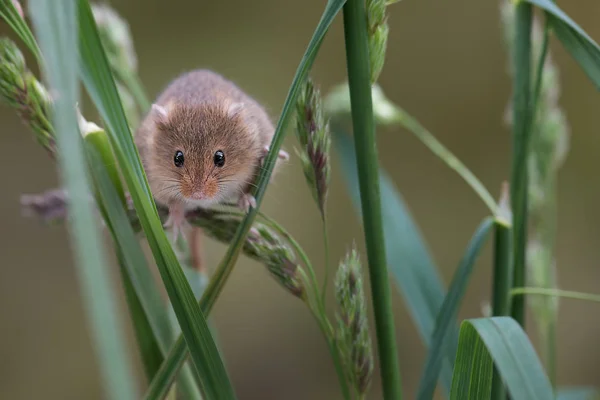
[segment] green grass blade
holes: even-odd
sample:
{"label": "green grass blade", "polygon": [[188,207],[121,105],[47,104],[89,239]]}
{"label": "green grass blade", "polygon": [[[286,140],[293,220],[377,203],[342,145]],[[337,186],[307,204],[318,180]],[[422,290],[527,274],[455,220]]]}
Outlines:
{"label": "green grass blade", "polygon": [[564,387],[558,389],[556,400],[600,400],[600,391],[597,389],[589,387],[574,387],[564,388]]}
{"label": "green grass blade", "polygon": [[223,399],[235,398],[234,391],[205,319],[196,302],[189,284],[178,262],[162,227],[137,150],[135,146],[105,53],[101,44],[90,7],[86,0],[79,0],[80,52],[80,72],[86,88],[107,126],[112,145],[147,239],[184,336],[207,397]]}
{"label": "green grass blade", "polygon": [[83,142],[79,132],[75,106],[78,100],[77,55],[77,33],[76,4],[74,0],[61,0],[50,3],[44,0],[31,0],[30,5],[36,33],[41,39],[40,43],[45,56],[46,65],[44,69],[53,92],[61,94],[55,99],[52,116],[57,135],[58,156],[63,185],[70,194],[70,233],[74,248],[85,306],[91,323],[91,333],[94,338],[96,351],[99,358],[99,364],[108,397],[123,400],[137,398],[130,360],[128,360],[124,334],[119,320],[120,316],[116,302],[116,293],[110,282],[109,272],[93,207],[89,197],[91,190],[86,164]]}
{"label": "green grass blade", "polygon": [[366,5],[364,0],[348,0],[343,11],[348,80],[350,92],[351,111],[355,145],[363,219],[364,235],[366,246],[376,335],[383,392],[385,399],[402,399],[401,377],[398,357],[389,278],[386,256],[381,193],[379,182],[379,159],[377,150],[371,91],[371,78]]}
{"label": "green grass blade", "polygon": [[41,53],[36,40],[32,32],[29,27],[17,11],[12,1],[13,0],[0,0],[0,16],[12,29],[33,53],[39,63],[42,61]]}
{"label": "green grass blade", "polygon": [[[172,343],[174,335],[170,327],[170,318],[155,280],[149,268],[141,247],[125,210],[125,198],[116,167],[115,161],[105,133],[96,131],[86,136],[90,168],[95,179],[98,196],[105,219],[113,237],[123,272],[125,290],[132,315],[138,341],[143,341],[143,348],[150,353],[142,352],[142,356],[149,380],[153,379]],[[199,398],[200,394],[191,371],[187,367],[183,373],[182,383],[179,389],[189,398]],[[155,343],[158,347],[159,354],[154,347]],[[134,291],[130,293],[130,284]]]}
{"label": "green grass blade", "polygon": [[456,349],[455,343],[448,340],[448,331],[452,329],[466,290],[478,256],[494,225],[494,219],[489,217],[484,219],[476,231],[468,246],[466,251],[456,271],[443,304],[437,316],[435,328],[432,337],[432,343],[429,348],[423,374],[420,381],[417,399],[422,400],[432,400],[445,354],[452,349]]}
{"label": "green grass blade", "polygon": [[600,90],[600,47],[588,34],[551,0],[523,0],[544,10],[554,33],[562,43],[566,49],[579,64],[596,86]]}
{"label": "green grass blade", "polygon": [[134,331],[146,377],[150,382],[162,364],[164,358],[144,309],[129,276],[121,256],[119,256],[120,270],[126,299]]}
{"label": "green grass blade", "polygon": [[492,360],[507,388],[512,400],[549,400],[554,399],[553,389],[537,355],[525,332],[515,320],[509,317],[494,317],[467,320],[462,323],[460,333],[459,345],[455,367],[451,399],[485,399],[489,398],[492,380]]}
{"label": "green grass blade", "polygon": [[[209,314],[240,254],[245,237],[250,229],[257,215],[275,164],[276,158],[284,139],[284,133],[290,121],[302,83],[304,82],[315,59],[323,39],[329,27],[344,4],[346,0],[329,0],[299,65],[285,101],[283,107],[270,148],[269,153],[265,160],[264,167],[260,174],[254,194],[257,204],[257,208],[253,208],[242,221],[225,255],[221,261],[204,293],[200,302],[200,307],[205,315]],[[186,349],[180,337],[176,342],[165,362],[178,368],[186,357]],[[160,381],[164,384],[170,382],[165,375],[157,374],[156,380]],[[168,373],[172,372],[172,368],[165,368],[163,372]]]}
{"label": "green grass blade", "polygon": [[[438,272],[417,226],[413,220],[400,194],[387,174],[382,169],[380,181],[385,238],[393,241],[386,244],[386,259],[391,272],[424,343],[429,348],[435,324],[435,319],[445,298],[445,290]],[[361,206],[354,145],[350,136],[342,132],[340,126],[332,126],[333,144],[340,158],[341,165],[340,169],[344,175],[348,190],[356,210],[360,214]],[[445,356],[445,360],[440,379],[447,394],[450,390],[452,379],[452,364],[454,360],[454,352],[447,352]],[[458,343],[458,328],[453,326],[451,336],[454,343]]]}

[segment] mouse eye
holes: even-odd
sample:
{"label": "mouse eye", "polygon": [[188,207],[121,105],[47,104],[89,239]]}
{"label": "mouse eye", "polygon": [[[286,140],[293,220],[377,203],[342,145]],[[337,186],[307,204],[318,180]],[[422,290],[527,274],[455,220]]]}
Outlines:
{"label": "mouse eye", "polygon": [[178,150],[178,151],[175,152],[174,161],[175,166],[179,168],[183,166],[184,162],[184,157],[183,152]]}
{"label": "mouse eye", "polygon": [[215,152],[213,159],[215,166],[219,167],[223,167],[225,163],[225,157],[224,153],[220,150],[219,150]]}

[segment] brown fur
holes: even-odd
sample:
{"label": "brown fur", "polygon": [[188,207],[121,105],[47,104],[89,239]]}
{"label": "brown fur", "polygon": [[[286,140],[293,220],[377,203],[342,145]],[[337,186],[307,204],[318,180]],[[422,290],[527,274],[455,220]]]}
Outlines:
{"label": "brown fur", "polygon": [[[155,110],[150,111],[136,132],[135,140],[154,195],[157,201],[166,205],[176,202],[188,202],[193,193],[203,192],[211,203],[219,203],[244,193],[249,192],[260,170],[259,163],[264,147],[270,144],[275,129],[264,109],[253,99],[232,83],[215,73],[207,70],[195,70],[176,78],[157,99],[156,103],[166,109],[166,116]],[[224,151],[225,165],[221,169],[214,165],[213,157],[217,150]],[[177,150],[184,152],[184,166],[180,169],[174,165],[174,156]]]}

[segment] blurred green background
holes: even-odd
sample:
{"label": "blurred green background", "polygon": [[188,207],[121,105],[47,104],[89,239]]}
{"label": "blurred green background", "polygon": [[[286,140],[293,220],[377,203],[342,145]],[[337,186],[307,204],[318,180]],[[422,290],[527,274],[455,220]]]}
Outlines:
{"label": "blurred green background", "polygon": [[[10,108],[0,107],[3,134],[0,138],[0,219],[3,223],[0,232],[0,399],[101,399],[101,390],[65,228],[49,227],[20,215],[19,196],[57,186],[56,168]],[[509,171],[510,134],[501,121],[510,92],[497,1],[458,1],[404,0],[389,8],[391,30],[387,60],[380,82],[389,97],[419,119],[480,177],[495,196]],[[110,3],[129,21],[139,58],[140,74],[152,98],[177,74],[198,67],[212,68],[232,79],[266,105],[273,117],[277,116],[298,63],[322,11],[326,0],[199,1],[115,0]],[[226,362],[240,399],[339,399],[336,380],[323,338],[304,306],[277,285],[260,265],[241,259],[213,312]],[[600,233],[599,137],[600,97],[579,68],[556,43],[551,47],[561,72],[562,102],[572,130],[571,151],[559,177],[559,231],[557,255],[561,288],[600,293],[598,261]],[[419,224],[446,282],[450,279],[466,245],[486,209],[465,184],[406,131],[387,129],[378,131],[381,160],[397,184]],[[562,301],[559,316],[559,385],[599,385],[600,307],[590,303]],[[295,156],[270,187],[263,209],[288,228],[320,267],[323,256],[318,215]],[[333,259],[339,259],[354,239],[364,249],[359,221],[351,207],[334,157],[332,186],[329,205]],[[407,398],[413,398],[426,352],[396,290],[393,294],[400,362]],[[341,19],[337,20],[325,41],[312,73],[324,91],[345,80],[345,57]],[[490,244],[486,245],[460,313],[461,318],[478,317],[490,291]],[[600,2],[592,1],[563,2],[565,10],[594,38],[600,38]],[[225,247],[209,241],[206,246],[208,265],[215,266]],[[130,326],[127,322],[131,353],[136,363],[140,385],[144,384]],[[379,380],[376,374],[369,398],[380,398]],[[291,151],[296,142],[290,134],[284,146]]]}

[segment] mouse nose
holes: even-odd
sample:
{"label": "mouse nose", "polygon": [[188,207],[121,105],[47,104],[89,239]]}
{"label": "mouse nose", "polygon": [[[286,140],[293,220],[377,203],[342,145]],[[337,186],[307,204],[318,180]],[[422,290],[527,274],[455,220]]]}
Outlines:
{"label": "mouse nose", "polygon": [[191,198],[195,200],[205,200],[207,197],[202,190],[197,190],[199,191],[195,191],[192,195]]}

